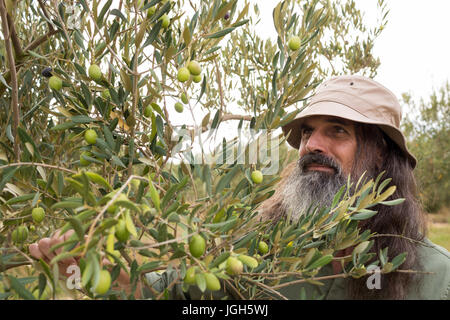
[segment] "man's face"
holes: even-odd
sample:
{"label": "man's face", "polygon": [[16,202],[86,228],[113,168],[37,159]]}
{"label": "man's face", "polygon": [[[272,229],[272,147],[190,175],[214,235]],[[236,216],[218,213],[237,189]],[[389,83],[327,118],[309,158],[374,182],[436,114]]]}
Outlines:
{"label": "man's face", "polygon": [[347,178],[351,172],[357,147],[354,123],[340,118],[327,116],[314,116],[306,119],[301,126],[301,142],[299,150],[299,159],[295,168],[285,183],[283,193],[283,203],[284,209],[291,213],[294,221],[311,207],[317,206],[321,207],[330,205],[333,198],[342,185],[346,184]]}
{"label": "man's face", "polygon": [[[343,175],[347,176],[350,172],[353,165],[354,157],[357,149],[357,145],[354,122],[340,118],[329,116],[313,116],[305,119],[300,128],[301,132],[301,143],[299,149],[299,159],[308,154],[319,153],[332,159],[341,166]],[[326,165],[318,163],[309,163],[304,171],[319,171],[333,173],[334,169]]]}

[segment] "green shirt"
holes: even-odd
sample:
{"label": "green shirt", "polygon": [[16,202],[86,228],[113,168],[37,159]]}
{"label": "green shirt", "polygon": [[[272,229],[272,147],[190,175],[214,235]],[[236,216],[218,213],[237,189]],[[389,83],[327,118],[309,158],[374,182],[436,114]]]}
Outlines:
{"label": "green shirt", "polygon": [[[406,299],[411,300],[450,300],[450,253],[444,248],[433,243],[425,238],[424,244],[420,244],[418,249],[420,260],[422,264],[422,269],[416,271],[422,271],[427,273],[421,274],[422,279],[413,283],[408,292]],[[322,281],[322,286],[306,283],[296,283],[281,288],[277,291],[290,300],[295,300],[303,298],[310,299],[318,299],[337,300],[348,299],[346,291],[346,283],[352,279],[344,278],[336,278]],[[171,284],[176,278],[176,273],[172,272],[158,273],[154,272],[146,274],[147,281],[156,291],[161,292]],[[182,291],[181,286],[178,284],[171,287],[168,293],[168,299],[200,299],[202,294],[196,286],[190,286],[190,290],[187,294]],[[221,299],[225,298],[234,299],[238,299],[226,290],[213,293],[214,299]],[[321,269],[318,276],[332,274],[332,268],[330,264]],[[145,297],[153,297],[150,292],[146,290]],[[266,298],[280,299],[279,296],[274,295]],[[379,290],[375,288],[371,290]]]}
{"label": "green shirt", "polygon": [[[411,300],[450,300],[450,253],[444,248],[433,243],[425,238],[424,244],[420,244],[418,248],[419,252],[419,258],[422,264],[421,270],[415,270],[427,272],[421,275],[421,281],[415,281],[409,289],[406,299]],[[278,291],[290,299],[300,299],[300,287],[305,287],[306,299],[312,299],[320,297],[330,300],[341,300],[348,299],[346,288],[346,283],[352,279],[346,278],[337,278],[323,281],[324,285],[320,286],[308,284],[295,284],[281,289]],[[328,265],[321,270],[321,275],[332,274],[332,267]],[[379,290],[375,288],[371,290]]]}

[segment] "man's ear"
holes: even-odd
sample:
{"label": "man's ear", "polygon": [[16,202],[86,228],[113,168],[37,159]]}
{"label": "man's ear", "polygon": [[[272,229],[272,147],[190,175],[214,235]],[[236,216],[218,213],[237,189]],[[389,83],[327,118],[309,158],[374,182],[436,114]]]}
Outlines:
{"label": "man's ear", "polygon": [[384,155],[383,157],[384,152],[383,152],[382,148],[377,148],[376,151],[375,159],[376,163],[376,167],[377,171],[380,171],[383,165],[384,159]]}

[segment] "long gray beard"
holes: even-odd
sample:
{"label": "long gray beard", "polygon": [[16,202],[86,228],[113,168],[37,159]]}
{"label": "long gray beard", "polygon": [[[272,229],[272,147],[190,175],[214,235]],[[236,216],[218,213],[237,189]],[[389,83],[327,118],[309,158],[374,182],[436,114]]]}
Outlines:
{"label": "long gray beard", "polygon": [[286,215],[291,215],[291,220],[295,222],[303,215],[307,213],[309,209],[321,208],[330,206],[335,195],[339,190],[347,181],[338,165],[334,174],[318,171],[304,171],[301,159],[292,173],[288,178],[284,186],[283,193],[282,207]]}

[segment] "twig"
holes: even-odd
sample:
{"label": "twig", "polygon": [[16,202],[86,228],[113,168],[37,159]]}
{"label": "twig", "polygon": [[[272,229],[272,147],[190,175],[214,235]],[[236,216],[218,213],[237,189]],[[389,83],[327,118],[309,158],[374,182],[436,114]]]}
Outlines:
{"label": "twig", "polygon": [[16,251],[26,259],[27,259],[30,264],[32,264],[34,262],[32,258],[20,250],[15,246],[13,246],[12,249]]}
{"label": "twig", "polygon": [[124,250],[125,249],[121,249],[119,250],[121,254],[130,266],[131,266],[132,262],[132,260],[129,256]]}
{"label": "twig", "polygon": [[[271,287],[276,290],[277,289],[295,284],[307,282],[309,280],[314,280],[316,281],[333,279],[338,278],[346,278],[350,276],[351,275],[344,273],[340,273],[342,274],[338,274],[326,276],[315,278],[314,277],[306,279],[302,279],[288,282]],[[405,273],[411,273],[430,274],[434,274],[434,272],[421,271],[409,270],[396,270],[392,272]],[[369,271],[365,274],[368,275],[373,274],[378,272],[380,271],[372,270],[374,271]]]}
{"label": "twig", "polygon": [[86,253],[88,246],[88,245],[92,238],[94,232],[94,228],[98,221],[104,214],[106,212],[107,208],[111,206],[116,200],[131,181],[133,179],[145,179],[139,176],[131,175],[127,180],[120,188],[111,199],[103,208],[101,211],[96,217],[92,223],[89,230],[88,235],[85,242],[85,247],[82,254],[83,257]]}
{"label": "twig", "polygon": [[42,0],[38,0],[39,6],[40,6],[42,11],[43,11],[44,16],[46,17],[48,21],[47,22],[49,29],[49,30],[53,30],[54,29],[52,24],[49,21],[51,20],[46,9],[44,4]]}
{"label": "twig", "polygon": [[[270,292],[278,296],[284,300],[288,300],[288,298],[287,298],[283,295],[277,291],[273,289],[275,287],[272,287],[272,288],[262,283],[256,281],[250,278],[244,277],[245,280],[250,282],[261,287]],[[291,281],[290,283],[292,283]]]}
{"label": "twig", "polygon": [[18,139],[18,130],[20,112],[19,108],[18,99],[18,92],[17,73],[10,37],[11,37],[10,30],[8,23],[7,13],[5,5],[4,0],[0,0],[0,12],[5,45],[5,50],[8,62],[10,69],[10,76],[11,82],[10,82],[12,90],[11,95],[11,108],[13,111],[13,125],[14,147],[14,152],[16,161],[20,161],[20,153]]}
{"label": "twig", "polygon": [[[127,72],[132,73],[134,73],[133,72],[124,61],[120,58],[118,56],[108,42],[106,42],[106,45],[108,49],[114,57],[118,63],[122,65],[122,66]],[[88,5],[87,10],[88,8],[88,13],[92,20],[97,33],[100,34],[101,34],[101,32],[96,21],[92,12]]]}
{"label": "twig", "polygon": [[374,238],[375,237],[396,237],[400,238],[413,242],[429,247],[433,247],[429,245],[422,241],[416,240],[402,235],[396,234],[376,234],[371,236]]}
{"label": "twig", "polygon": [[[51,36],[60,32],[59,30],[51,30],[51,31],[35,40],[27,46],[25,48],[23,51],[27,54],[28,50],[32,50],[34,49],[46,41]],[[7,70],[3,75],[3,79],[4,78],[6,82],[10,82],[11,78],[11,70]],[[3,94],[6,89],[6,86],[2,83],[0,83],[0,96]],[[16,65],[18,71],[22,65],[23,61],[19,61],[21,62]]]}
{"label": "twig", "polygon": [[27,52],[27,51],[35,49],[37,47],[47,40],[48,40],[48,38],[60,32],[61,31],[57,29],[53,29],[49,31],[46,34],[38,38],[25,47],[24,51]]}
{"label": "twig", "polygon": [[53,165],[46,164],[44,163],[24,162],[16,162],[18,163],[13,163],[6,165],[0,166],[0,170],[5,168],[17,166],[29,166],[27,165],[34,166],[39,166],[44,167],[51,168],[67,172],[73,174],[75,174],[78,173],[74,171],[69,169]]}
{"label": "twig", "polygon": [[13,268],[22,266],[26,265],[30,265],[34,262],[32,260],[18,249],[15,247],[11,248],[4,248],[6,249],[0,248],[0,250],[9,250],[14,249],[12,250],[17,251],[27,259],[25,262],[25,260],[17,261],[13,261],[9,263],[5,263],[5,265],[0,258],[0,272],[4,272],[5,271]]}
{"label": "twig", "polygon": [[[109,40],[112,44],[111,45],[112,48],[115,48],[116,44],[117,32],[113,39],[110,39],[106,31],[105,34],[105,35]],[[111,80],[112,70],[109,66],[108,71],[108,79],[109,83]],[[118,10],[121,11],[122,7],[122,0],[120,0]],[[113,63],[114,58],[111,54],[110,59],[110,65],[114,64]],[[118,24],[120,22],[120,18],[117,16],[115,19],[115,20]]]}
{"label": "twig", "polygon": [[12,264],[0,265],[0,272],[3,272],[8,270],[14,268],[27,265],[31,265],[33,263],[27,262],[22,262],[20,263]]}
{"label": "twig", "polygon": [[177,283],[180,278],[179,274],[178,273],[177,271],[177,277],[169,284],[165,290],[164,290],[157,296],[156,300],[160,300],[163,295],[164,295],[167,289],[167,291],[169,290]]}
{"label": "twig", "polygon": [[[60,30],[56,29],[54,29],[52,25],[49,22],[49,32],[33,41],[24,48],[22,52],[27,55],[28,50],[33,50],[47,40],[51,36],[60,32]],[[3,75],[3,78],[7,81],[5,82],[10,82],[11,78],[11,70],[6,71]],[[6,89],[6,86],[2,83],[0,83],[0,96],[3,94]],[[46,11],[44,6],[43,5],[42,0],[39,0],[39,3],[43,11],[45,16],[49,19]],[[19,70],[22,65],[22,61],[19,61],[20,63],[16,65],[17,70]],[[11,65],[10,68],[11,69]]]}
{"label": "twig", "polygon": [[[77,54],[76,54],[72,44],[72,42],[67,31],[67,29],[64,22],[59,14],[57,14],[58,19],[60,23],[64,34],[66,38],[70,48],[73,53],[73,55],[75,58],[78,63],[79,61]],[[55,11],[58,12],[58,8],[56,6],[56,2],[53,2],[54,8]]]}
{"label": "twig", "polygon": [[[348,276],[348,274],[342,273],[340,274],[326,276],[315,278],[314,277],[306,279],[302,279],[288,282],[282,284],[276,285],[272,287],[274,290],[282,288],[288,286],[300,283],[302,283],[306,282],[310,280],[314,280],[316,281],[333,279],[338,278],[347,278]],[[372,272],[367,272],[367,274],[370,274]]]}
{"label": "twig", "polygon": [[221,106],[220,111],[223,112],[224,106],[224,102],[223,91],[221,82],[221,78],[218,64],[216,59],[214,59],[214,61],[216,69],[216,76],[219,89],[220,98]]}
{"label": "twig", "polygon": [[198,233],[199,232],[194,232],[184,236],[180,237],[162,242],[155,243],[142,246],[138,247],[129,247],[136,250],[151,248],[153,248],[161,246],[182,240],[186,239],[193,235]]}
{"label": "twig", "polygon": [[221,121],[236,120],[238,120],[251,121],[252,117],[253,116],[248,115],[244,115],[228,114],[224,114],[221,119]]}
{"label": "twig", "polygon": [[228,289],[232,290],[234,294],[235,294],[242,300],[247,300],[236,288],[231,282],[230,280],[224,280],[224,281],[226,284]]}
{"label": "twig", "polygon": [[[134,119],[136,118],[136,109],[139,98],[139,94],[138,85],[139,77],[137,72],[138,64],[138,53],[140,50],[139,44],[135,42],[135,51],[133,67],[133,93],[132,110],[131,114]],[[134,154],[135,146],[134,147],[135,139],[135,130],[136,124],[134,120],[132,126],[131,124],[131,129],[129,141],[133,143],[133,150],[129,156],[128,175],[131,176],[132,174]],[[134,31],[136,35],[138,33],[137,28],[137,15],[135,18]],[[135,4],[135,10],[136,8],[136,1]]]}
{"label": "twig", "polygon": [[425,274],[435,274],[435,272],[420,271],[412,270],[396,270],[392,272],[404,273],[408,273]]}
{"label": "twig", "polygon": [[21,47],[20,41],[17,35],[15,28],[14,22],[9,14],[7,12],[7,17],[9,28],[11,39],[17,59],[19,60],[21,59],[23,55],[23,51]]}

